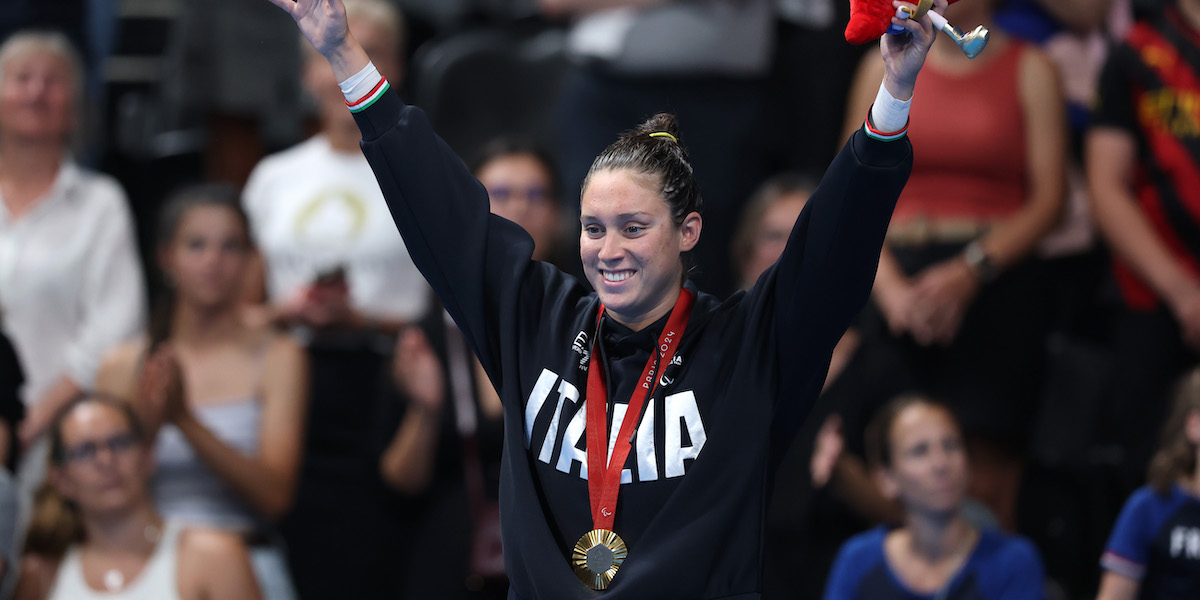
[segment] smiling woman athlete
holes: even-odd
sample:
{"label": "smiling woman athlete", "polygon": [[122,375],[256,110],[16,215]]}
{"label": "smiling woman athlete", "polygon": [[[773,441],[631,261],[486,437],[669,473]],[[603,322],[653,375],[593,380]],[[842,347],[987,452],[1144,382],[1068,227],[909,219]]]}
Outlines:
{"label": "smiling woman athlete", "polygon": [[888,37],[881,46],[888,71],[867,125],[850,139],[798,220],[782,257],[750,291],[722,300],[696,291],[686,281],[685,259],[698,242],[702,226],[700,193],[671,118],[659,116],[621,138],[597,157],[582,191],[581,258],[594,292],[548,264],[530,260],[534,242],[519,226],[489,214],[487,192],[432,130],[424,112],[401,103],[348,32],[340,0],[270,0],[291,14],[310,43],[329,60],[360,128],[365,152],[411,255],[465,335],[502,397],[506,440],[500,498],[506,568],[511,581],[510,598],[759,598],[762,522],[775,462],[820,391],[832,348],[869,293],[890,213],[907,177],[913,154],[904,134],[913,84],[935,34],[928,20],[896,21],[908,34]]}

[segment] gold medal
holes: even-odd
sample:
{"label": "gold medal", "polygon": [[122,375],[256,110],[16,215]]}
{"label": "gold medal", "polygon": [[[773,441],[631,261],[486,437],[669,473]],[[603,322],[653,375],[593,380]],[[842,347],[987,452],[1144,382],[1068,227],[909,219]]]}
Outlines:
{"label": "gold medal", "polygon": [[626,544],[616,533],[606,529],[595,529],[581,536],[573,551],[571,564],[575,573],[585,585],[595,590],[604,590],[609,586],[627,555],[628,551]]}

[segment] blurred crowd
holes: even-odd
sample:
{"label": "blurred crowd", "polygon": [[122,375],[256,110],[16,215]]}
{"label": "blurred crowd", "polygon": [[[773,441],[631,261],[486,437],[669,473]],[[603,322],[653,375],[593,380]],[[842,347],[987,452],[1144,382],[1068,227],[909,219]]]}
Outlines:
{"label": "blurred crowd", "polygon": [[[328,64],[301,40],[288,16],[265,0],[7,0],[0,14],[0,599],[174,597],[265,598],[506,598],[498,507],[502,435],[500,400],[479,363],[411,260],[358,144],[359,132]],[[929,53],[911,108],[914,169],[892,219],[870,302],[835,349],[821,401],[780,463],[767,530],[765,598],[941,598],[968,579],[989,598],[1200,598],[1200,90],[1200,0],[964,0],[947,10],[952,24],[992,30],[987,51],[972,61],[944,35]],[[420,106],[488,191],[493,212],[522,226],[535,241],[535,257],[578,275],[578,188],[593,158],[623,131],[658,111],[677,114],[705,198],[704,231],[691,280],[721,297],[748,289],[779,255],[822,172],[873,102],[884,65],[875,49],[845,43],[846,0],[345,0],[351,32],[405,100]]]}

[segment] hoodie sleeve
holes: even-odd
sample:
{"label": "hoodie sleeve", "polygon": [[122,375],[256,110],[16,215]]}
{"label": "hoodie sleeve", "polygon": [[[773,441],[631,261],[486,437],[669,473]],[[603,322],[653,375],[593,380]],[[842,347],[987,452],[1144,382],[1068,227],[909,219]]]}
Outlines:
{"label": "hoodie sleeve", "polygon": [[[773,303],[781,372],[800,379],[791,381],[805,389],[820,390],[834,346],[866,302],[872,288],[882,246],[894,206],[906,182],[912,166],[912,147],[906,136],[886,142],[869,136],[861,130],[853,135],[828,169],[795,224],[785,248],[774,268]],[[807,411],[805,407],[781,407],[776,408]]]}
{"label": "hoodie sleeve", "polygon": [[445,142],[436,135],[426,114],[418,108],[404,105],[396,93],[387,93],[370,107],[354,115],[362,133],[361,147],[375,174],[391,214],[413,260],[471,344],[495,385],[499,388],[500,326],[514,317],[522,286],[531,285],[534,278],[550,271],[532,260],[533,241],[521,227],[490,213],[487,192]]}

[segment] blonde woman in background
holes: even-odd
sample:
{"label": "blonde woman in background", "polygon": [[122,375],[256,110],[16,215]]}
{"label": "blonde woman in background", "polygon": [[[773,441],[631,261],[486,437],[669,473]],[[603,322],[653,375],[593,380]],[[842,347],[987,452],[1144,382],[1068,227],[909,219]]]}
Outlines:
{"label": "blonde woman in background", "polygon": [[145,311],[145,290],[136,246],[133,222],[123,190],[113,179],[78,166],[71,155],[72,142],[80,130],[80,116],[84,100],[82,63],[66,37],[57,33],[18,32],[0,46],[0,310],[4,315],[4,330],[14,345],[26,378],[21,397],[27,413],[16,434],[26,451],[17,470],[22,505],[26,507],[45,471],[44,432],[60,410],[83,389],[91,388],[104,351],[139,331]]}

